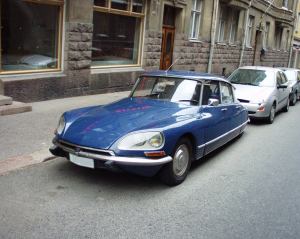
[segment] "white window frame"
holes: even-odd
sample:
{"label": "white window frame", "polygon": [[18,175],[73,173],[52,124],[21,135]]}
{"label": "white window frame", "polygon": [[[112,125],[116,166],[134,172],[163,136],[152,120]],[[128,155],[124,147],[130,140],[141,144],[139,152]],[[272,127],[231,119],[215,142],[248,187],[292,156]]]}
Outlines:
{"label": "white window frame", "polygon": [[[191,40],[195,40],[199,39],[200,26],[202,13],[202,7],[203,1],[201,0],[193,0],[193,4],[191,12],[191,17],[190,34],[190,38]],[[199,7],[197,10],[197,5],[199,5]],[[198,15],[198,21],[196,20],[197,18]]]}
{"label": "white window frame", "polygon": [[247,25],[247,29],[246,44],[247,47],[252,47],[252,37],[254,25],[254,20],[255,20],[254,16],[249,16]]}

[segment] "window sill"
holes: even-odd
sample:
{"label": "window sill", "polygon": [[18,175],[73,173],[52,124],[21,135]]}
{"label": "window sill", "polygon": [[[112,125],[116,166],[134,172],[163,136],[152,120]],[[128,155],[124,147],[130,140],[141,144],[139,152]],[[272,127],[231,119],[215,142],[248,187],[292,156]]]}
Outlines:
{"label": "window sill", "polygon": [[4,82],[20,81],[27,80],[37,79],[44,78],[57,78],[66,77],[66,74],[65,74],[61,72],[44,72],[42,73],[32,73],[20,74],[0,75],[0,79]]}
{"label": "window sill", "polygon": [[128,72],[132,72],[145,71],[142,67],[138,66],[139,67],[130,67],[126,66],[126,67],[107,68],[91,68],[91,74],[98,74],[113,73]]}
{"label": "window sill", "polygon": [[226,46],[227,46],[227,43],[223,42],[216,42],[217,45]]}
{"label": "window sill", "polygon": [[198,39],[189,39],[190,42],[199,43],[204,43],[200,40]]}
{"label": "window sill", "polygon": [[253,47],[251,46],[247,46],[244,48],[249,49],[253,49]]}

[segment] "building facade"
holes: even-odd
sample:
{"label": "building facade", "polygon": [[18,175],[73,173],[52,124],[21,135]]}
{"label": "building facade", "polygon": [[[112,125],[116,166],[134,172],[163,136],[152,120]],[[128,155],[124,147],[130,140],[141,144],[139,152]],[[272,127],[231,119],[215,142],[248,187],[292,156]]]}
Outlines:
{"label": "building facade", "polygon": [[0,92],[17,100],[27,102],[72,96],[110,92],[130,89],[136,78],[143,70],[169,69],[201,71],[227,75],[240,65],[288,66],[293,35],[294,14],[297,0],[255,0],[134,0],[1,0],[1,31],[0,78],[2,82]]}

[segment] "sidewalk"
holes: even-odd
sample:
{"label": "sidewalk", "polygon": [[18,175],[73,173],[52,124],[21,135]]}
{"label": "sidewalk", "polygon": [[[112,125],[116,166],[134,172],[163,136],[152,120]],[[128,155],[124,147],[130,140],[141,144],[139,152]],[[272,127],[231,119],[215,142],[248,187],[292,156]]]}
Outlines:
{"label": "sidewalk", "polygon": [[120,92],[104,94],[84,96],[45,101],[41,102],[31,103],[32,107],[32,112],[5,116],[0,116],[0,172],[6,170],[3,168],[13,166],[20,167],[42,161],[51,156],[48,149],[51,146],[51,142],[54,135],[54,131],[58,123],[58,119],[63,112],[76,108],[95,105],[101,105],[109,103],[128,96],[130,91],[126,91],[124,92]]}

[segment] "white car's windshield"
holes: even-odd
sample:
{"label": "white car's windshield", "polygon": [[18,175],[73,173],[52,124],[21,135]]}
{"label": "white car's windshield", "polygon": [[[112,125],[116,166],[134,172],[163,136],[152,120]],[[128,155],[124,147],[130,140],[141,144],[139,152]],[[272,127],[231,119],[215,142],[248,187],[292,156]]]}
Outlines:
{"label": "white car's windshield", "polygon": [[249,69],[238,69],[229,77],[229,81],[234,84],[240,84],[257,86],[264,87],[274,87],[275,83],[274,72],[272,71],[259,70]]}
{"label": "white car's windshield", "polygon": [[199,101],[201,85],[199,82],[193,80],[185,79],[174,78],[164,77],[150,77],[142,77],[140,78],[134,91],[132,94],[132,97],[139,97],[155,99],[168,101],[175,102],[180,102],[185,103],[189,105],[198,105]]}

